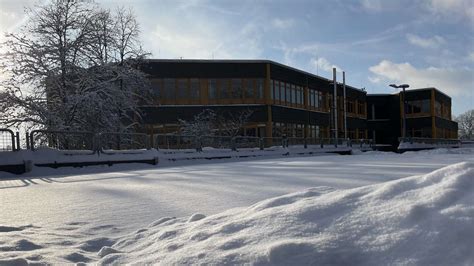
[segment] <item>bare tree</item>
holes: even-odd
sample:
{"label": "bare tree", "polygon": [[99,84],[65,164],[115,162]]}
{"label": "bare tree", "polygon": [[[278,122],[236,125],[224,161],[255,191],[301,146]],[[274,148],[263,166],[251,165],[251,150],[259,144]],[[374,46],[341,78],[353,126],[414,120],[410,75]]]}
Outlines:
{"label": "bare tree", "polygon": [[[145,101],[150,87],[143,73],[136,69],[137,61],[145,56],[139,44],[139,27],[131,11],[127,13],[120,8],[115,15],[89,1],[55,0],[47,4],[27,10],[28,21],[19,34],[8,34],[5,44],[8,52],[1,55],[1,63],[9,79],[2,85],[6,95],[0,102],[0,122],[9,126],[15,126],[27,122],[43,128],[99,131],[104,130],[124,130],[131,127],[140,116],[139,103]],[[126,21],[126,25],[121,30],[117,29]]]}
{"label": "bare tree", "polygon": [[474,138],[474,110],[469,110],[455,118],[456,119],[454,120],[458,122],[459,136],[460,139],[464,139],[473,140]]}
{"label": "bare tree", "polygon": [[180,130],[183,135],[202,136],[211,136],[215,134],[216,125],[216,121],[217,115],[212,109],[206,109],[194,116],[193,120],[188,121],[180,119],[179,122],[180,126]]}
{"label": "bare tree", "polygon": [[218,128],[222,135],[234,137],[240,134],[243,128],[248,122],[250,118],[254,112],[249,109],[239,111],[235,112],[225,112],[219,115],[217,119],[218,121]]}

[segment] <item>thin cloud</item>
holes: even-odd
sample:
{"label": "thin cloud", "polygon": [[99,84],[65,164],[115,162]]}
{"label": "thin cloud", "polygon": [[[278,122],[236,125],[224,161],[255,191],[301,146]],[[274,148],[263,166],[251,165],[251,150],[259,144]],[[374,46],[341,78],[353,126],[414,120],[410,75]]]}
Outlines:
{"label": "thin cloud", "polygon": [[337,71],[342,71],[342,68],[334,64],[330,63],[327,59],[323,57],[318,57],[320,58],[315,58],[311,59],[311,63],[315,68],[319,70],[319,69],[328,72],[332,72],[332,69],[336,67]]}
{"label": "thin cloud", "polygon": [[427,4],[426,8],[434,15],[441,17],[445,19],[454,19],[465,18],[474,23],[474,5],[472,0],[430,0]]}
{"label": "thin cloud", "polygon": [[381,84],[385,82],[386,84],[393,83],[407,83],[412,88],[434,87],[450,95],[460,96],[461,95],[468,95],[474,84],[474,78],[472,74],[474,69],[468,68],[461,68],[457,69],[451,68],[438,68],[434,67],[422,68],[417,68],[408,63],[401,63],[397,64],[387,60],[383,60],[378,64],[369,68],[369,71],[375,75],[369,77],[370,82]]}
{"label": "thin cloud", "polygon": [[445,39],[443,37],[436,35],[430,38],[424,38],[414,34],[407,34],[406,37],[409,42],[413,45],[424,48],[430,48],[432,49],[437,48],[441,46],[446,43]]}
{"label": "thin cloud", "polygon": [[272,20],[271,23],[273,27],[279,29],[283,29],[281,30],[292,28],[295,23],[296,22],[292,19],[286,19],[276,18]]}

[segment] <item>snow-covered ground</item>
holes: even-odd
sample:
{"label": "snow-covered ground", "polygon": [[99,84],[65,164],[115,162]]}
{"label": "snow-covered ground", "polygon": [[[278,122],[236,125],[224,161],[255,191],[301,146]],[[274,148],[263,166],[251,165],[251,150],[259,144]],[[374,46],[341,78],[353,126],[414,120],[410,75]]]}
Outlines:
{"label": "snow-covered ground", "polygon": [[[322,156],[240,161],[163,167],[137,165],[133,166],[114,166],[115,172],[107,172],[108,166],[83,169],[41,169],[21,178],[0,180],[0,265],[8,260],[18,262],[94,262],[103,257],[101,262],[134,262],[211,263],[219,264],[253,262],[260,264],[288,263],[289,258],[298,263],[381,264],[391,263],[426,264],[474,263],[472,255],[461,256],[472,246],[474,228],[473,215],[473,175],[474,149],[436,150],[401,154],[370,152],[352,156],[328,155]],[[428,174],[432,171],[460,162],[465,162]],[[159,219],[164,217],[179,217],[170,219]]]}

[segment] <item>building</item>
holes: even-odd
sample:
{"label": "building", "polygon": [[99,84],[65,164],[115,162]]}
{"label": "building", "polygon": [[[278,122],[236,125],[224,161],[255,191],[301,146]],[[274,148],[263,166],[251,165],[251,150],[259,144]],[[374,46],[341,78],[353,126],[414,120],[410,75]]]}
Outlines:
{"label": "building", "polygon": [[[346,98],[344,99],[344,84],[336,83],[337,93],[337,108],[334,108],[334,81],[269,60],[156,60],[152,59],[146,61],[141,68],[148,75],[153,87],[154,96],[152,104],[143,107],[143,122],[146,131],[154,134],[179,132],[179,120],[192,120],[195,115],[209,108],[222,115],[249,110],[253,112],[241,132],[242,136],[279,137],[334,138],[336,131],[338,138],[365,139],[370,138],[382,144],[398,145],[398,138],[402,136],[402,110],[403,104],[401,94],[378,94],[368,95],[365,91],[345,84]],[[433,87],[406,91],[407,121],[407,136],[412,137],[439,138],[457,138],[457,123],[451,120],[451,98]],[[333,120],[337,112],[337,122]],[[344,100],[346,108],[344,112]]]}
{"label": "building", "polygon": [[[435,88],[421,88],[423,89],[406,90],[405,102],[406,124],[406,129],[405,136],[412,138],[453,139],[457,139],[458,126],[456,122],[452,121],[451,110],[451,98]],[[383,144],[398,145],[398,138],[403,136],[403,91],[395,94],[369,94],[367,98],[368,110],[368,124],[369,138],[375,139],[376,143]]]}
{"label": "building", "polygon": [[[170,133],[178,131],[178,119],[191,120],[193,116],[208,108],[222,114],[251,109],[252,114],[242,133],[243,135],[265,137],[277,137],[285,135],[289,137],[330,138],[335,128],[332,112],[334,88],[333,81],[268,60],[147,60],[142,69],[150,78],[155,96],[153,104],[144,107],[144,124],[149,132],[158,133]],[[353,138],[367,138],[366,109],[366,92],[356,88],[346,85],[347,105],[347,136]],[[337,83],[338,117],[338,136],[344,138],[343,84]]]}

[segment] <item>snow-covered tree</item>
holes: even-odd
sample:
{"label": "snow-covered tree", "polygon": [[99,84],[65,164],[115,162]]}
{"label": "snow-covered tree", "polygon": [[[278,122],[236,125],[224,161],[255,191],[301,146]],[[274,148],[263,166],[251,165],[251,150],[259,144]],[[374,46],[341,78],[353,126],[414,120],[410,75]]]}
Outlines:
{"label": "snow-covered tree", "polygon": [[240,111],[234,112],[226,112],[221,114],[217,117],[218,123],[218,127],[221,135],[234,137],[240,134],[245,124],[247,124],[250,118],[254,112],[249,109],[245,109]]}
{"label": "snow-covered tree", "polygon": [[36,127],[58,130],[123,131],[132,126],[140,117],[139,104],[147,100],[150,87],[144,74],[138,70],[137,66],[146,54],[142,51],[139,41],[139,27],[132,12],[119,7],[114,14],[90,1],[55,0],[27,10],[27,21],[18,34],[12,33],[7,34],[7,41],[3,44],[7,52],[1,55],[0,61],[8,79],[1,84],[4,95],[0,101],[0,123],[9,126],[16,126],[27,123]]}
{"label": "snow-covered tree", "polygon": [[469,110],[455,118],[456,119],[454,120],[458,122],[459,134],[459,138],[462,139],[466,139],[473,140],[474,138],[474,108],[473,110]]}
{"label": "snow-covered tree", "polygon": [[194,116],[193,120],[188,121],[180,119],[179,121],[181,134],[185,135],[200,136],[211,136],[215,134],[216,125],[216,121],[217,115],[212,109],[206,109]]}
{"label": "snow-covered tree", "polygon": [[247,123],[254,111],[247,109],[235,112],[221,112],[217,113],[210,109],[206,109],[194,116],[193,120],[188,121],[184,120],[179,120],[181,134],[185,135],[206,136],[212,136],[216,135],[223,136],[234,137],[240,134],[243,127]]}

